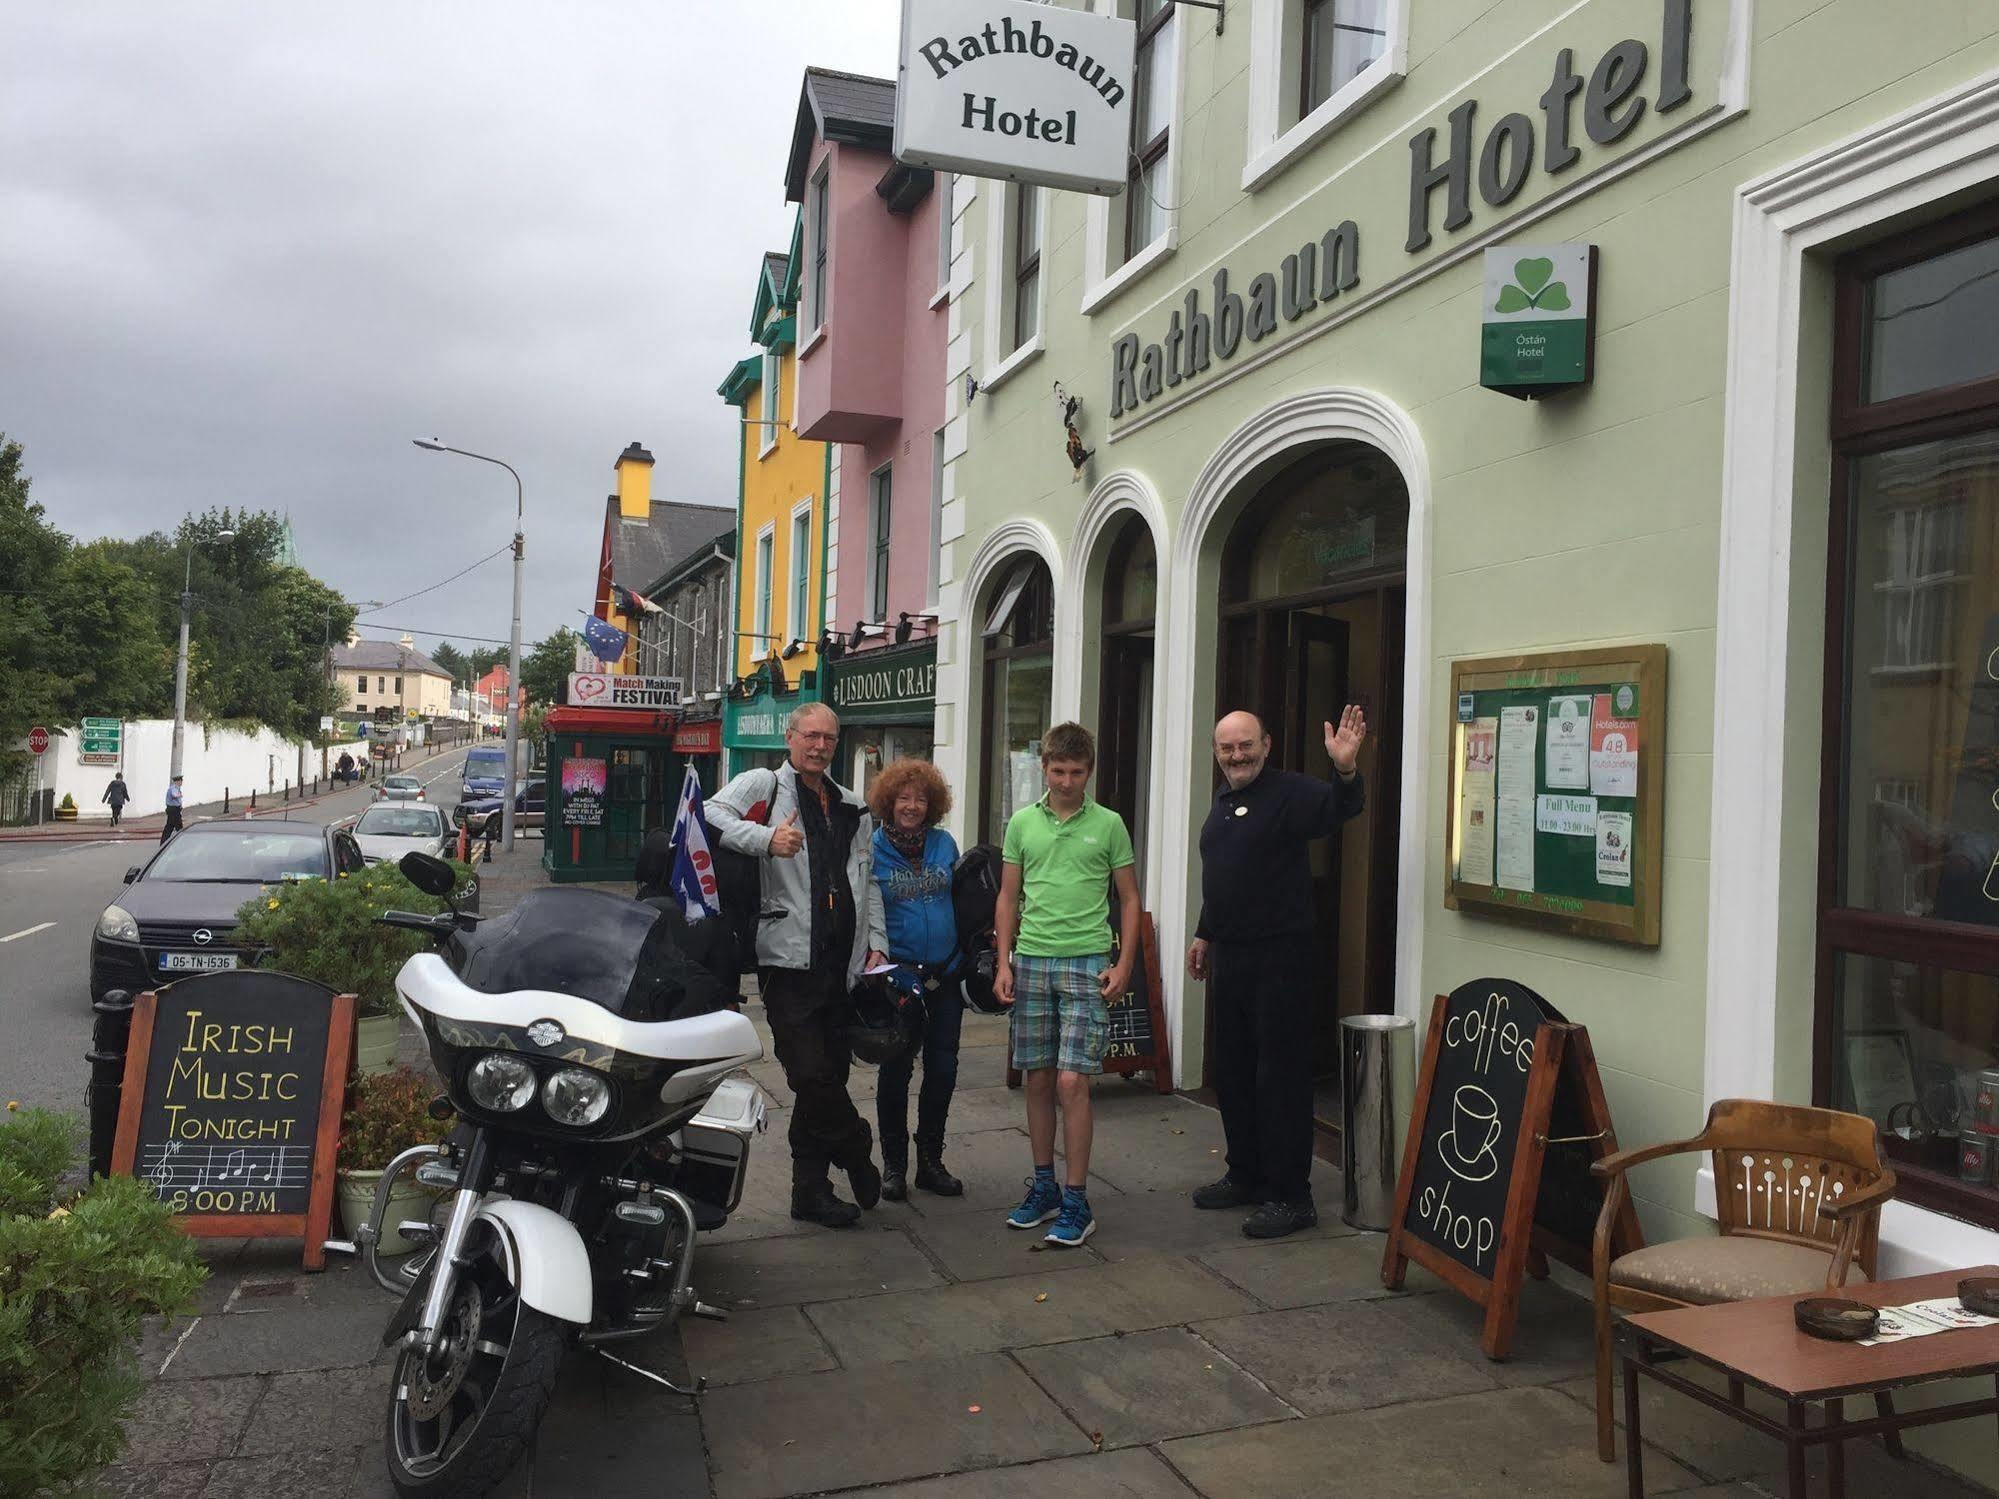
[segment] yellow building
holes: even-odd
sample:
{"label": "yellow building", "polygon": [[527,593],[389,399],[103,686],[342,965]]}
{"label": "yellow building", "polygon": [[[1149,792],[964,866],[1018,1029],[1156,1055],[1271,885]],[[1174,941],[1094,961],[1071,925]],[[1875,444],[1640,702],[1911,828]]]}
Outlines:
{"label": "yellow building", "polygon": [[416,648],[412,637],[405,633],[399,641],[364,640],[353,634],[346,643],[335,646],[330,653],[332,677],[341,694],[341,712],[372,718],[383,707],[396,719],[441,718],[451,714],[452,682],[449,673]]}
{"label": "yellow building", "polygon": [[721,398],[742,412],[739,458],[737,629],[736,672],[742,680],[727,705],[725,733],[731,772],[781,756],[783,718],[799,702],[818,697],[818,639],[825,628],[826,510],[830,450],[827,444],[798,438],[793,423],[797,367],[798,235],[795,227],[790,254],[766,253],[759,270],[750,331],[762,351],[738,363],[720,387]]}

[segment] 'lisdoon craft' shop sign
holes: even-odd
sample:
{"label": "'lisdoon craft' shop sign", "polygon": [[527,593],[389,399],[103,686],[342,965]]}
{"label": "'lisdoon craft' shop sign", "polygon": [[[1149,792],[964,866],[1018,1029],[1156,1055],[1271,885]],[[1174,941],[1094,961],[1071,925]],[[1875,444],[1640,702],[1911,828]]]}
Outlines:
{"label": "'lisdoon craft' shop sign", "polygon": [[866,654],[841,661],[830,668],[829,704],[842,716],[860,719],[879,719],[917,714],[927,717],[933,712],[936,669],[936,646],[932,643],[904,652]]}
{"label": "'lisdoon craft' shop sign", "polygon": [[905,0],[893,144],[898,161],[1102,194],[1121,193],[1126,183],[1135,29],[1133,21],[1019,0]]}
{"label": "'lisdoon craft' shop sign", "polygon": [[[1576,48],[1562,47],[1551,60],[1545,90],[1527,108],[1538,112],[1540,124],[1524,109],[1505,113],[1475,140],[1479,99],[1462,100],[1439,126],[1425,126],[1407,138],[1407,224],[1403,253],[1413,257],[1433,244],[1433,223],[1452,233],[1474,223],[1473,192],[1487,211],[1516,205],[1533,180],[1549,191],[1585,156],[1576,129],[1595,148],[1615,146],[1631,137],[1648,110],[1663,117],[1694,101],[1696,0],[1660,0],[1661,27],[1657,51],[1629,36],[1606,47],[1586,72],[1578,71]],[[1111,417],[1128,416],[1198,375],[1331,306],[1364,285],[1361,226],[1348,217],[1309,237],[1274,270],[1267,266],[1248,275],[1217,266],[1209,288],[1191,287],[1155,341],[1127,331],[1111,344]],[[1718,74],[1730,7],[1725,0],[1699,0],[1700,58]],[[1369,178],[1390,170],[1385,155],[1360,162],[1360,196]],[[1391,273],[1391,281],[1412,268],[1405,262]]]}

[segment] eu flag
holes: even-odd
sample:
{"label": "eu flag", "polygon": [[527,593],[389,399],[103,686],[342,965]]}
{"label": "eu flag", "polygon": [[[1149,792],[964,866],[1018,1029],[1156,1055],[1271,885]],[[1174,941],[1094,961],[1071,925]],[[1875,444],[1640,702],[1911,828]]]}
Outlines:
{"label": "eu flag", "polygon": [[583,633],[585,642],[594,655],[602,662],[614,663],[622,659],[628,643],[628,634],[595,615],[587,617]]}

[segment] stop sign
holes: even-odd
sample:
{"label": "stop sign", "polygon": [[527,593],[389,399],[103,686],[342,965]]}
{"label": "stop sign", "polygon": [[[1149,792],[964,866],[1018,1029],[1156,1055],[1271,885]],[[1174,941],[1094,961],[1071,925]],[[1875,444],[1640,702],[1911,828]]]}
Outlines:
{"label": "stop sign", "polygon": [[28,739],[28,746],[33,754],[39,756],[46,752],[50,742],[50,736],[48,730],[41,726],[36,726],[31,729]]}

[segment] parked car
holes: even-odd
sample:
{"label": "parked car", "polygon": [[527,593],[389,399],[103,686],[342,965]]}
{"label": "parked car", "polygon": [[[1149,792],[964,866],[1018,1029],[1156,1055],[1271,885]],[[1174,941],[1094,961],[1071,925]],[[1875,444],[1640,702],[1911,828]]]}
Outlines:
{"label": "parked car", "polygon": [[[543,827],[545,807],[545,780],[537,777],[518,782],[515,797],[516,828]],[[498,794],[460,805],[459,820],[475,837],[487,832],[489,821],[496,821],[502,810],[503,800]]]}
{"label": "parked car", "polygon": [[461,767],[461,785],[458,801],[461,822],[468,804],[489,798],[497,799],[503,796],[508,782],[506,753],[504,747],[479,746],[469,750]]}
{"label": "parked car", "polygon": [[456,851],[456,832],[444,808],[426,804],[377,802],[361,814],[352,831],[366,859],[395,862],[408,852],[420,852],[441,858],[452,858]]}
{"label": "parked car", "polygon": [[424,784],[415,776],[406,774],[392,774],[384,777],[378,782],[375,795],[377,800],[426,800]]}
{"label": "parked car", "polygon": [[239,967],[243,954],[229,943],[239,907],[261,889],[297,879],[322,879],[363,869],[366,859],[355,837],[344,829],[278,819],[242,820],[191,823],[166,843],[144,864],[126,870],[124,891],[101,915],[91,937],[89,986],[93,1001],[113,989],[136,993],[190,973]]}

